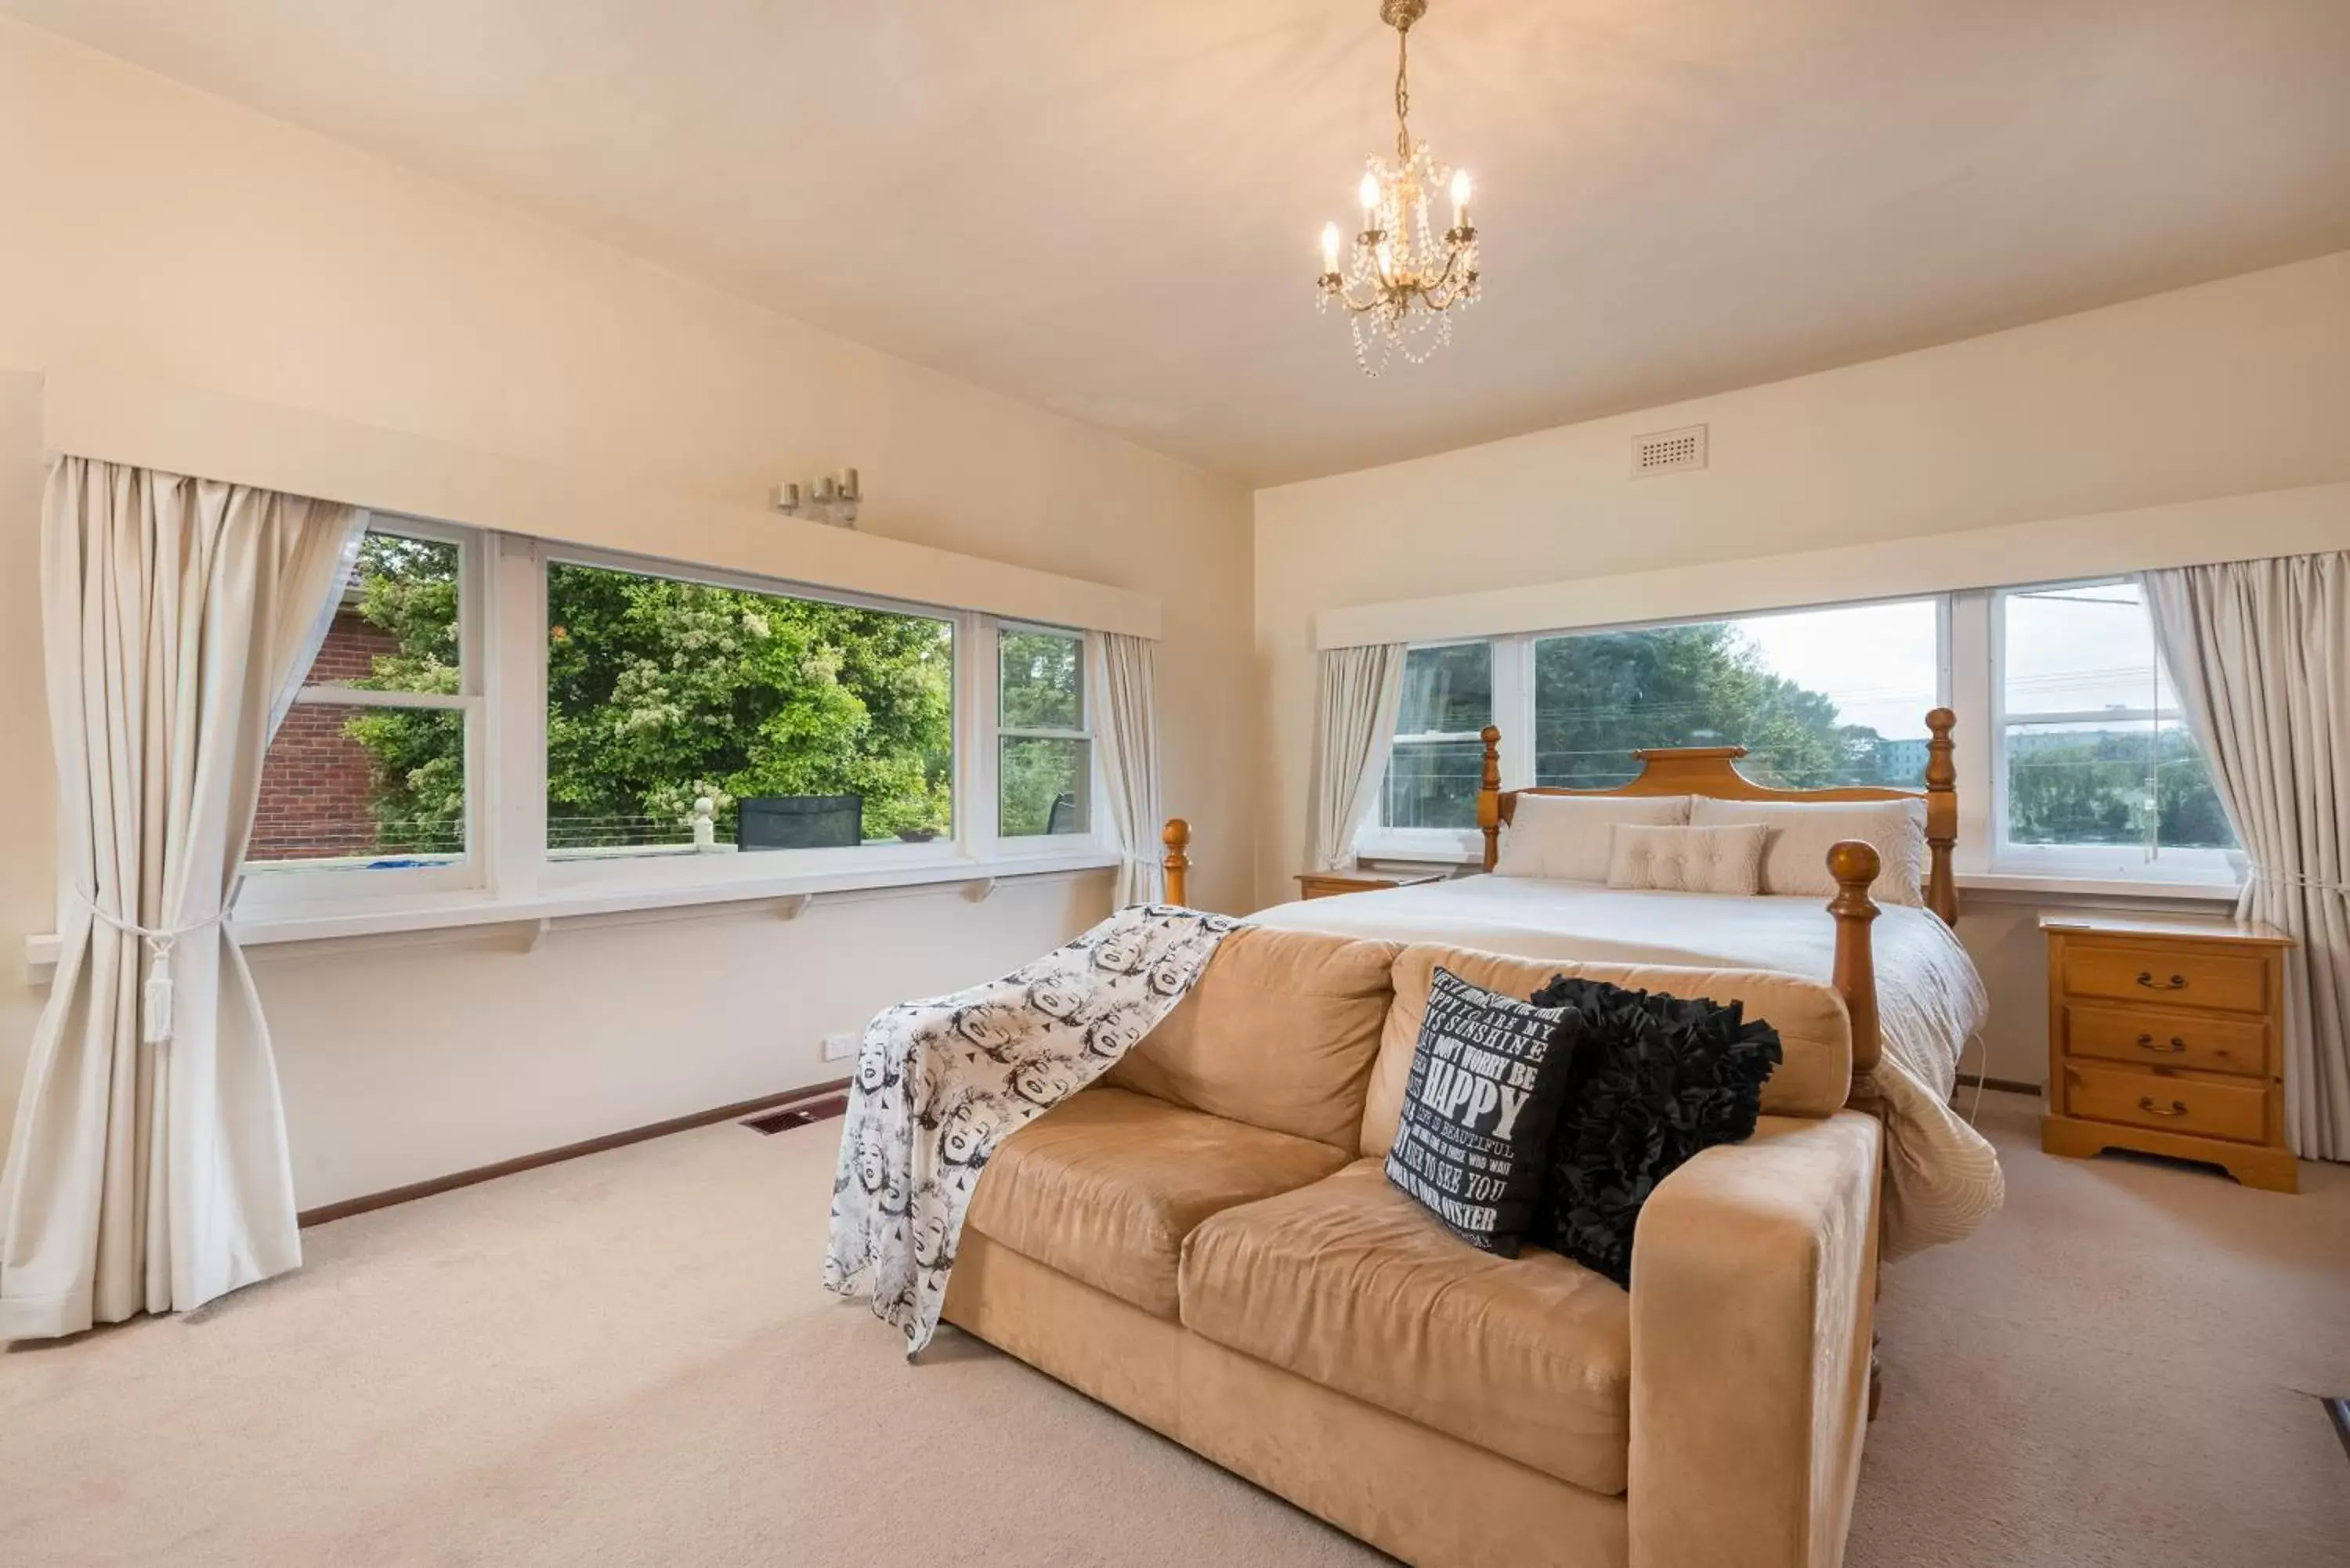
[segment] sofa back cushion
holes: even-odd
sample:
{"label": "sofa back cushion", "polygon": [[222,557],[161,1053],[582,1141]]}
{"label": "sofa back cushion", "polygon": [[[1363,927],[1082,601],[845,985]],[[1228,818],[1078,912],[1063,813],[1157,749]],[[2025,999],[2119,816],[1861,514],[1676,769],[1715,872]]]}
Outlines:
{"label": "sofa back cushion", "polygon": [[1848,1096],[1851,1070],[1850,1024],[1840,995],[1826,984],[1783,973],[1760,971],[1523,959],[1431,944],[1412,944],[1399,951],[1393,964],[1394,1002],[1386,1020],[1367,1096],[1358,1147],[1364,1156],[1383,1158],[1394,1141],[1407,1082],[1435,971],[1440,965],[1469,982],[1513,996],[1528,996],[1556,974],[1608,981],[1626,988],[1742,1002],[1746,1019],[1767,1021],[1780,1034],[1784,1059],[1762,1088],[1762,1112],[1768,1115],[1824,1117],[1841,1108]]}
{"label": "sofa back cushion", "polygon": [[1190,1108],[1352,1151],[1359,1135],[1368,1079],[1392,1001],[1391,968],[1402,944],[1305,931],[1247,927],[1228,935],[1191,990],[1169,1015],[1104,1077],[1107,1083]]}

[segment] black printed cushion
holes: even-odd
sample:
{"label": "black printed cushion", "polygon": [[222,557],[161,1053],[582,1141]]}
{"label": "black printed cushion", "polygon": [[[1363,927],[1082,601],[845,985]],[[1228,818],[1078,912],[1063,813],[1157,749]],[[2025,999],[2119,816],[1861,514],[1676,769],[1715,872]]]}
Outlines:
{"label": "black printed cushion", "polygon": [[1744,1022],[1741,1005],[1629,990],[1610,983],[1560,976],[1533,994],[1534,1005],[1561,1010],[1580,1022],[1532,1238],[1628,1288],[1636,1223],[1641,1206],[1659,1181],[1706,1147],[1749,1138],[1756,1128],[1762,1087],[1783,1057],[1779,1034],[1765,1021]]}
{"label": "black printed cushion", "polygon": [[1505,1257],[1516,1257],[1543,1185],[1544,1158],[1574,1050],[1576,1018],[1562,1009],[1542,1007],[1471,985],[1440,967],[1434,971],[1430,1000],[1411,1064],[1399,1129],[1385,1167],[1390,1181],[1471,1245]]}

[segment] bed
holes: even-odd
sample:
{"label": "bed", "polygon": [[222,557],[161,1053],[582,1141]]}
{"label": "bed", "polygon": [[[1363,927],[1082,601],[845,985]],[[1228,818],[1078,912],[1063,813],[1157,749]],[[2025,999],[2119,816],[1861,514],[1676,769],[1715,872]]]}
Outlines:
{"label": "bed", "polygon": [[[1985,1023],[1988,1002],[1977,971],[1952,931],[1960,911],[1950,863],[1957,817],[1950,710],[1930,712],[1925,789],[1877,786],[1786,791],[1756,783],[1736,768],[1742,746],[1638,751],[1639,776],[1610,790],[1500,789],[1499,730],[1486,727],[1479,811],[1486,875],[1278,905],[1251,917],[1264,925],[1413,941],[1437,941],[1520,957],[1773,971],[1831,983],[1843,996],[1853,1026],[1853,1105],[1879,1115],[1887,1130],[1883,1251],[1887,1259],[1965,1237],[2002,1201],[2002,1183],[1994,1151],[1950,1106],[1961,1053]],[[1536,794],[1588,797],[1697,796],[1710,802],[1811,804],[1922,800],[1925,850],[1916,907],[1874,900],[1869,890],[1887,867],[1870,843],[1838,841],[1824,856],[1835,894],[1743,896],[1614,889],[1600,882],[1494,873],[1521,800]],[[1170,901],[1184,902],[1190,830],[1180,819],[1166,829]]]}

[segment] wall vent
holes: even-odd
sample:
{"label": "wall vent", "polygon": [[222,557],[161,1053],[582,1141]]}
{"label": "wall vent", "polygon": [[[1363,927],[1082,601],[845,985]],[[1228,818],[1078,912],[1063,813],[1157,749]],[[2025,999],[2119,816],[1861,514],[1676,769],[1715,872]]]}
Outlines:
{"label": "wall vent", "polygon": [[1708,426],[1700,425],[1637,436],[1633,441],[1632,476],[1638,477],[1665,472],[1705,468],[1708,458]]}

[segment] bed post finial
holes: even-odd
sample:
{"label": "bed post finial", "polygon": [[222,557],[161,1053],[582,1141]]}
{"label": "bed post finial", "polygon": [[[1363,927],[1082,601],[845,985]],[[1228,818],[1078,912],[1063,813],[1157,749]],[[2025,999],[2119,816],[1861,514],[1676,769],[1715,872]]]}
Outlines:
{"label": "bed post finial", "polygon": [[1161,864],[1165,877],[1164,901],[1174,906],[1189,907],[1188,875],[1190,861],[1187,851],[1191,842],[1191,831],[1186,818],[1169,818],[1162,834],[1162,842],[1167,851]]}
{"label": "bed post finial", "polygon": [[1852,1037],[1852,1065],[1856,1083],[1877,1064],[1879,1052],[1879,1033],[1870,927],[1880,912],[1867,891],[1882,867],[1877,850],[1864,841],[1846,840],[1831,846],[1825,864],[1840,889],[1827,908],[1835,923],[1833,982],[1846,1004]]}
{"label": "bed post finial", "polygon": [[1950,709],[1937,707],[1926,716],[1929,735],[1925,777],[1929,869],[1924,901],[1948,926],[1954,927],[1959,915],[1959,899],[1951,860],[1958,832],[1953,732],[1957,716]]}
{"label": "bed post finial", "polygon": [[1483,748],[1482,778],[1477,805],[1478,824],[1483,837],[1483,869],[1491,873],[1497,865],[1499,837],[1502,819],[1500,796],[1501,774],[1498,748],[1501,732],[1497,726],[1488,724],[1480,732]]}

